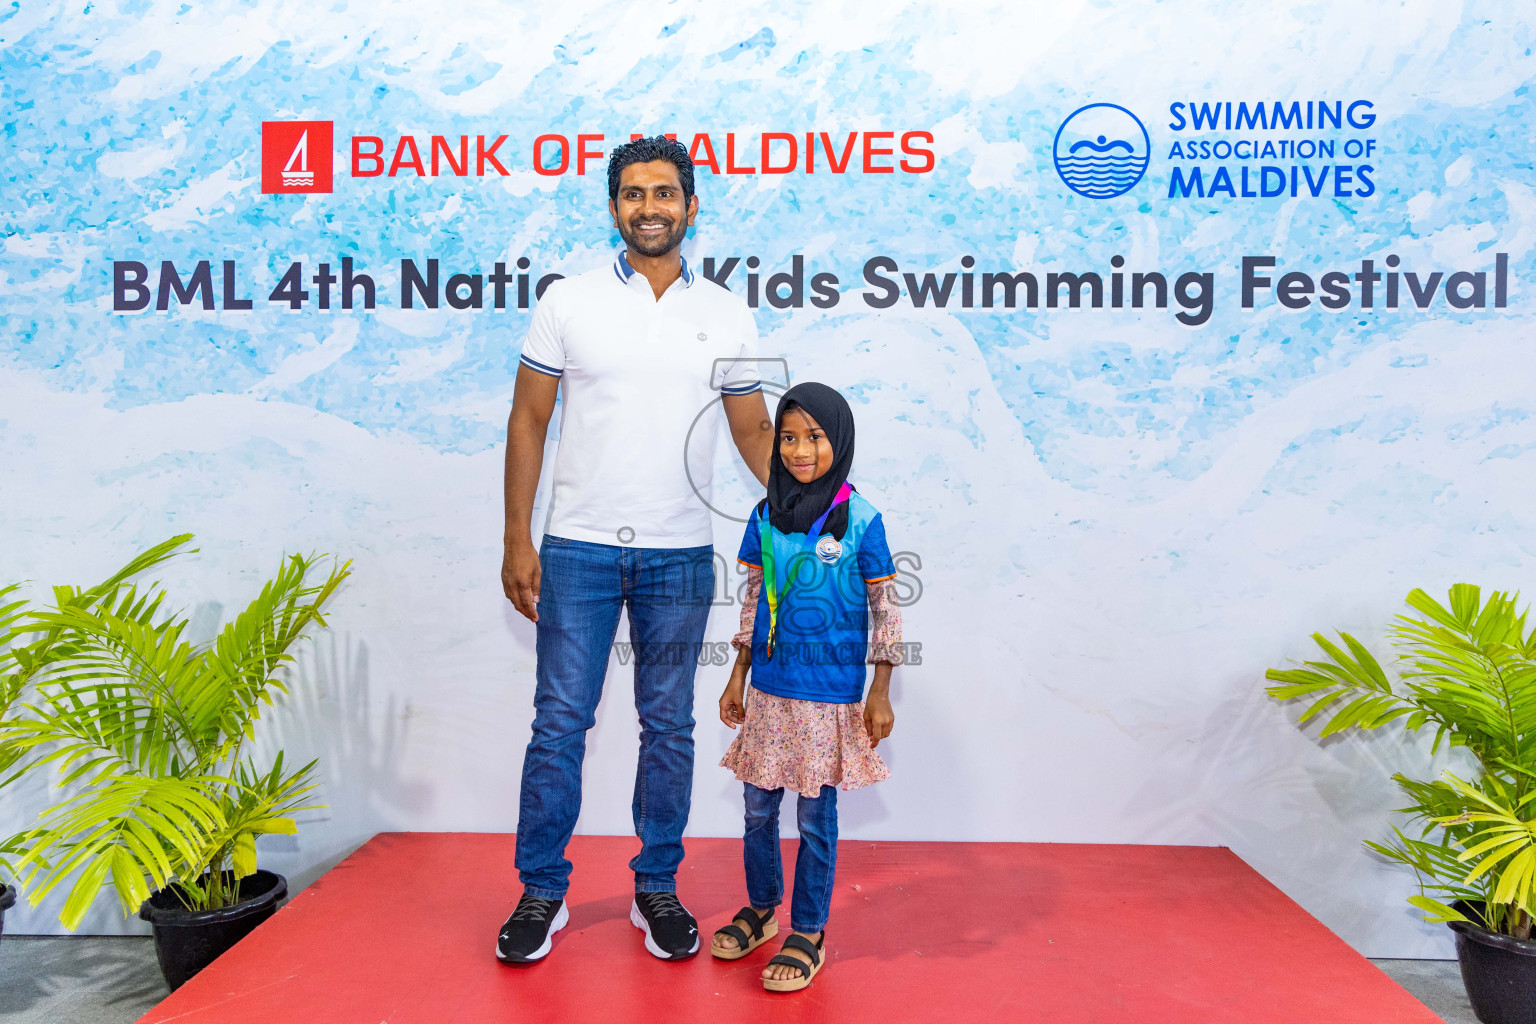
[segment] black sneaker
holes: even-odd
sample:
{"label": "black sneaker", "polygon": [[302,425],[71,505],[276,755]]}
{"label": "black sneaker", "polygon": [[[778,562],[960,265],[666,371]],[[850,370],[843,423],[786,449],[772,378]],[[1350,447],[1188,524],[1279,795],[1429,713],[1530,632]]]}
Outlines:
{"label": "black sneaker", "polygon": [[689,958],[698,952],[699,940],[696,920],[679,901],[674,892],[658,893],[636,893],[630,916],[631,922],[645,933],[645,947],[653,955],[664,960],[674,961]]}
{"label": "black sneaker", "polygon": [[535,962],[550,953],[553,935],[566,925],[569,915],[563,900],[545,899],[524,894],[512,914],[503,925],[497,941],[496,956],[501,962],[518,964]]}

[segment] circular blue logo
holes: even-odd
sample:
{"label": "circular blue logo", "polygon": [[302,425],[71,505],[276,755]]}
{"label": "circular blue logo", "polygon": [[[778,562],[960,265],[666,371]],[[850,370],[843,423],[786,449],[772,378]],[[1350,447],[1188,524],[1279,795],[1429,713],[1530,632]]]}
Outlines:
{"label": "circular blue logo", "polygon": [[1111,103],[1095,103],[1077,109],[1062,123],[1055,137],[1053,156],[1057,173],[1073,192],[1089,198],[1106,199],[1123,195],[1136,185],[1146,173],[1150,157],[1150,140],[1141,121],[1126,108]]}

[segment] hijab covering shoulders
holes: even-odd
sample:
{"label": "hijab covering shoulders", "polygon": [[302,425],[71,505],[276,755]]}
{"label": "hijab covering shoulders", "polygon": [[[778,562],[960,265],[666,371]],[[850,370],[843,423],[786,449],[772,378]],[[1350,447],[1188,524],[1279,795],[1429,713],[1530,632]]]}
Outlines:
{"label": "hijab covering shoulders", "polygon": [[[806,533],[827,509],[849,475],[853,459],[855,433],[853,417],[848,402],[834,389],[818,382],[803,382],[792,387],[781,396],[776,412],[774,448],[770,463],[766,502],[770,524],[781,533]],[[800,407],[818,424],[833,453],[832,465],[824,475],[808,483],[799,483],[784,465],[778,453],[785,412],[791,403]],[[832,510],[820,532],[841,539],[847,527],[847,502]]]}

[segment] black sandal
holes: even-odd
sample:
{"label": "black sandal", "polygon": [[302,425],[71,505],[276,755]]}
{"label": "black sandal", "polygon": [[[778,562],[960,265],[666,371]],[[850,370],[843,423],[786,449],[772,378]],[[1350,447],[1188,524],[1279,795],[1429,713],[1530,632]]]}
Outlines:
{"label": "black sandal", "polygon": [[777,935],[778,929],[776,918],[771,914],[765,920],[751,906],[742,908],[734,920],[745,920],[751,929],[751,936],[734,922],[716,931],[715,936],[725,935],[732,938],[738,943],[735,949],[723,949],[711,943],[711,955],[718,959],[732,961],[743,958],[769,939]]}
{"label": "black sandal", "polygon": [[770,959],[769,964],[794,967],[801,972],[799,977],[788,979],[763,979],[764,988],[769,991],[786,992],[797,991],[808,987],[823,965],[822,952],[826,935],[824,930],[815,945],[799,934],[791,933],[786,939],[782,948],[799,950],[810,958],[809,965],[804,960],[781,953]]}

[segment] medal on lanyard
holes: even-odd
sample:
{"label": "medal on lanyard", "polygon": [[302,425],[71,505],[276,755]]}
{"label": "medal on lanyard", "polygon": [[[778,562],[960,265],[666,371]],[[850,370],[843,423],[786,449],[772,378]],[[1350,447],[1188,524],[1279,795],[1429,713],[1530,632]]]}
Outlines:
{"label": "medal on lanyard", "polygon": [[[773,528],[767,514],[760,517],[761,556],[763,573],[763,584],[767,598],[769,617],[766,645],[768,658],[772,657],[777,621],[777,611],[782,595],[774,564]],[[817,538],[830,512],[839,504],[847,500],[852,492],[851,486],[845,480],[825,512],[812,524],[807,537]],[[823,538],[832,541],[827,550],[834,562],[840,551],[840,546],[833,537]],[[817,554],[825,561],[830,560],[821,552],[822,544],[817,542]],[[783,590],[787,591],[787,578]]]}

